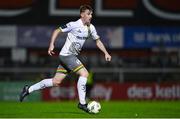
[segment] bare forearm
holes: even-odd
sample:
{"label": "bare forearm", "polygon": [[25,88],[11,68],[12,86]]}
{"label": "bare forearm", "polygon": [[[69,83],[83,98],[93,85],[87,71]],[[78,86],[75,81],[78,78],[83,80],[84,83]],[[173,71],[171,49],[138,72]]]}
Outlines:
{"label": "bare forearm", "polygon": [[51,38],[50,43],[50,45],[54,45],[55,42],[57,37],[61,31],[59,30],[61,29],[58,29],[54,30],[54,31]]}
{"label": "bare forearm", "polygon": [[58,29],[54,30],[54,31],[51,38],[48,50],[48,54],[51,56],[56,53],[53,52],[54,48],[54,44],[57,37],[61,31]]}
{"label": "bare forearm", "polygon": [[107,61],[111,61],[111,56],[107,51],[105,47],[99,38],[98,40],[97,38],[96,43],[97,47],[105,54],[105,60]]}
{"label": "bare forearm", "polygon": [[108,53],[105,47],[101,41],[101,40],[98,39],[96,42],[97,47],[105,54],[109,54]]}

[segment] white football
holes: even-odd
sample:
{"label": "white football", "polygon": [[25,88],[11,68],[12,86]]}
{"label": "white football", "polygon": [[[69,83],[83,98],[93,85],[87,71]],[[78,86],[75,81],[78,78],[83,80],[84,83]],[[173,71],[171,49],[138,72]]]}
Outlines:
{"label": "white football", "polygon": [[101,106],[99,102],[95,101],[92,101],[88,103],[87,107],[90,111],[90,113],[94,113],[95,114],[100,112]]}

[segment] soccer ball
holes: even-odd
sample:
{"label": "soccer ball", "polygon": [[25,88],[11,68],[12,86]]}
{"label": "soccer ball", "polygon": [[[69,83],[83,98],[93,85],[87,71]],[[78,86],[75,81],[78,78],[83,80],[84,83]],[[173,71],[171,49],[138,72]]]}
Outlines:
{"label": "soccer ball", "polygon": [[101,108],[101,106],[99,102],[95,101],[92,101],[88,103],[87,107],[90,111],[90,113],[95,113],[93,114],[99,113],[99,112]]}

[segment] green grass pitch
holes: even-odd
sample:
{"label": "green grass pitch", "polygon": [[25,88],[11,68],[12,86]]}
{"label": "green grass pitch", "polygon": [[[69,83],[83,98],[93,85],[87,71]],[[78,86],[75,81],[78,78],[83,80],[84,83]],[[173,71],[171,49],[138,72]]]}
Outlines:
{"label": "green grass pitch", "polygon": [[120,101],[100,102],[102,107],[100,113],[96,114],[88,114],[82,111],[77,108],[77,102],[67,101],[63,102],[59,101],[60,102],[22,102],[24,103],[16,102],[0,102],[0,118],[7,118],[11,117],[16,118],[122,118],[120,117],[127,118],[176,118],[180,118],[180,101]]}

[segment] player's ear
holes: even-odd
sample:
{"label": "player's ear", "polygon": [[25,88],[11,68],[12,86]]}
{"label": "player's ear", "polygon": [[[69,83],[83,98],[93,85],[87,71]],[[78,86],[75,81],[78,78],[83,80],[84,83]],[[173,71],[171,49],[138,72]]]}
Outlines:
{"label": "player's ear", "polygon": [[83,19],[84,16],[84,12],[80,13],[80,15]]}

